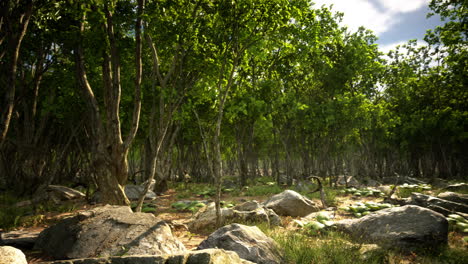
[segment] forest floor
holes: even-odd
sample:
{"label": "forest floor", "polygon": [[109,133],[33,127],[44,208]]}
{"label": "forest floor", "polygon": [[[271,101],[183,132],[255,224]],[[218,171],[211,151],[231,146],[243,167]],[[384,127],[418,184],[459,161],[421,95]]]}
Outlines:
{"label": "forest floor", "polygon": [[[183,243],[188,250],[194,250],[209,235],[212,230],[203,232],[195,233],[189,232],[185,227],[191,220],[194,214],[193,212],[175,209],[171,205],[179,201],[211,201],[212,190],[204,185],[193,184],[189,187],[185,186],[175,185],[163,194],[152,201],[146,204],[155,207],[155,214],[157,218],[173,223],[177,223],[173,231],[175,236]],[[30,232],[39,232],[61,219],[71,216],[80,211],[88,210],[99,205],[91,205],[84,202],[75,202],[63,207],[60,212],[48,207],[44,208],[42,214],[35,215],[25,220],[21,218],[23,223],[14,229]],[[259,202],[263,202],[276,193],[282,191],[286,187],[270,186],[262,184],[262,188],[249,191],[235,191],[222,194],[222,199],[228,203],[233,204],[239,204],[246,201],[255,200]],[[333,207],[342,208],[360,202],[382,202],[382,197],[355,197],[357,196],[342,193],[343,189],[338,190],[330,188],[327,192],[328,197]],[[392,255],[391,259],[387,258],[384,263],[439,263],[438,259],[431,262],[431,258],[416,258],[413,256]],[[468,243],[463,241],[463,233],[451,231],[449,235],[449,246],[458,251],[465,251],[468,260]],[[52,259],[38,251],[29,250],[25,251],[30,264]],[[335,220],[354,217],[351,213],[336,209]],[[287,227],[290,222],[300,218],[282,217],[282,222],[283,226]],[[321,202],[318,198],[318,194],[308,195],[307,196],[321,206]],[[281,232],[288,232],[287,228],[281,228]],[[428,191],[429,195],[434,191]],[[446,263],[442,259],[441,263]]]}

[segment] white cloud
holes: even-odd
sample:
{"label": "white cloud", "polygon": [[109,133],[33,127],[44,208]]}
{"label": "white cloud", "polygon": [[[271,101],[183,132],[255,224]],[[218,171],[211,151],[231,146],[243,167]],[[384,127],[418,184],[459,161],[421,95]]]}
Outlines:
{"label": "white cloud", "polygon": [[[323,5],[328,6],[333,5],[333,10],[342,12],[344,13],[343,24],[347,25],[351,31],[356,31],[361,25],[371,30],[378,36],[387,31],[392,27],[399,22],[399,18],[401,14],[417,10],[423,6],[427,6],[430,0],[377,0],[372,1],[368,0],[311,0],[316,3],[317,8]],[[376,3],[378,1],[384,9],[379,9]]]}
{"label": "white cloud", "polygon": [[391,12],[381,12],[372,2],[364,0],[347,0],[343,1],[329,0],[313,0],[316,4],[317,7],[321,7],[322,5],[329,6],[333,4],[332,10],[339,11],[344,13],[343,22],[352,31],[356,31],[361,25],[372,30],[377,35],[385,32],[397,22],[397,21]]}
{"label": "white cloud", "polygon": [[380,4],[390,11],[396,13],[403,13],[415,11],[425,6],[428,6],[430,0],[378,0]]}
{"label": "white cloud", "polygon": [[380,51],[381,51],[385,54],[386,54],[391,50],[395,50],[396,47],[407,43],[407,41],[401,41],[397,42],[384,45],[380,45],[379,47]]}

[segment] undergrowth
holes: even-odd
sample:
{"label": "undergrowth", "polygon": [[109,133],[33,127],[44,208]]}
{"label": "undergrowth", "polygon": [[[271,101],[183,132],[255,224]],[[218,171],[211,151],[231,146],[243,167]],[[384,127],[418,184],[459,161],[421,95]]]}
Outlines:
{"label": "undergrowth", "polygon": [[467,263],[468,253],[466,245],[448,246],[437,251],[429,251],[405,254],[379,248],[373,248],[369,245],[352,243],[346,234],[334,231],[319,233],[315,235],[310,235],[306,232],[300,231],[290,231],[279,228],[270,229],[267,225],[257,225],[266,235],[272,238],[278,243],[279,247],[282,251],[286,263],[290,264],[297,263],[329,263],[340,264],[355,263],[359,264],[370,263],[419,263],[424,264],[443,263],[452,264]]}
{"label": "undergrowth", "polygon": [[72,202],[65,202],[57,204],[51,201],[45,201],[40,203],[23,206],[17,206],[16,204],[22,200],[25,200],[7,192],[0,194],[0,229],[7,231],[22,227],[28,227],[37,226],[43,224],[47,221],[45,214],[50,212],[57,213],[68,213],[76,210],[76,204]]}

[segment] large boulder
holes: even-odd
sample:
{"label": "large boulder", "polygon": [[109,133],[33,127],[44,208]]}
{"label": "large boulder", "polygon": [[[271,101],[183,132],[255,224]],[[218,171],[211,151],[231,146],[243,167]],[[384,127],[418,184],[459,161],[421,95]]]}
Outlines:
{"label": "large boulder", "polygon": [[[247,202],[232,208],[221,208],[221,213],[222,223],[230,223],[234,222],[249,223],[267,223],[272,226],[277,226],[281,224],[281,220],[277,214],[272,210],[264,207],[256,202]],[[203,230],[215,226],[216,222],[216,212],[214,203],[210,203],[195,214],[188,226],[190,230],[194,231]]]}
{"label": "large boulder", "polygon": [[466,194],[462,194],[454,192],[444,192],[439,194],[438,193],[437,198],[438,198],[454,202],[462,204],[468,205],[468,195]]}
{"label": "large boulder", "polygon": [[0,232],[0,246],[5,245],[7,245],[24,249],[29,249],[33,247],[38,237],[40,232],[38,231],[29,231],[20,230],[16,231],[4,232],[5,233]]}
{"label": "large boulder", "polygon": [[338,228],[348,233],[354,238],[361,241],[375,243],[385,248],[391,248],[406,252],[420,248],[436,248],[447,244],[448,228],[448,222],[444,216],[431,210],[421,207],[413,205],[406,205],[406,206],[390,208],[381,210],[358,219],[348,219],[339,221],[335,223]]}
{"label": "large boulder", "polygon": [[27,261],[25,256],[23,252],[20,250],[10,246],[0,246],[0,264],[27,264]]}
{"label": "large boulder", "polygon": [[184,251],[185,249],[184,245],[174,237],[169,226],[166,222],[158,220],[154,215],[145,213],[133,213],[129,207],[125,206],[114,206],[106,205],[106,206],[94,208],[93,210],[82,212],[73,217],[65,219],[46,229],[39,235],[35,247],[42,250],[56,259],[62,259],[85,258],[101,256],[136,255],[148,254],[153,255],[172,254]]}
{"label": "large boulder", "polygon": [[318,206],[314,202],[294,191],[290,190],[287,190],[279,194],[273,196],[265,202],[265,207],[269,208],[276,212],[278,215],[289,216],[298,217],[296,216],[302,217],[307,215],[313,212],[316,212],[320,210]]}
{"label": "large boulder", "polygon": [[275,241],[267,236],[256,226],[248,226],[237,224],[232,224],[222,227],[213,233],[199,245],[197,249],[219,248],[236,252],[241,258],[260,264],[271,264],[284,263],[278,246]]}
{"label": "large boulder", "polygon": [[191,251],[187,251],[179,254],[171,255],[149,255],[127,256],[112,257],[92,258],[55,261],[43,263],[46,264],[123,264],[132,264],[136,263],[145,264],[254,264],[251,262],[240,258],[235,252],[222,250],[223,249],[205,249],[207,250]]}
{"label": "large boulder", "polygon": [[463,214],[468,214],[468,204],[464,203],[466,204],[451,201],[419,193],[412,193],[408,202],[406,203],[414,205],[422,206],[440,213],[446,216],[453,213],[459,212]]}

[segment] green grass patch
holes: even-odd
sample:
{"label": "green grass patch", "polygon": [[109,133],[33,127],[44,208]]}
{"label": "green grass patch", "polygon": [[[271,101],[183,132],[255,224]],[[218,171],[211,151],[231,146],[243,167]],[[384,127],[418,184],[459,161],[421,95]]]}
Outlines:
{"label": "green grass patch", "polygon": [[432,187],[430,185],[426,184],[410,184],[412,185],[406,184],[404,184],[397,187],[397,192],[399,197],[404,198],[410,197],[413,192],[424,193],[424,192],[432,189]]}
{"label": "green grass patch", "polygon": [[373,253],[371,260],[360,252],[361,247],[360,245],[351,243],[343,239],[343,234],[334,232],[328,233],[319,237],[312,237],[300,232],[273,232],[269,234],[279,245],[284,251],[284,255],[286,263],[334,263],[338,264],[357,263],[384,263],[382,254]]}

